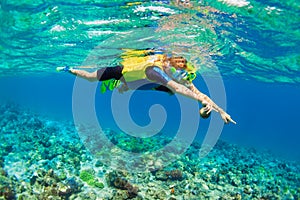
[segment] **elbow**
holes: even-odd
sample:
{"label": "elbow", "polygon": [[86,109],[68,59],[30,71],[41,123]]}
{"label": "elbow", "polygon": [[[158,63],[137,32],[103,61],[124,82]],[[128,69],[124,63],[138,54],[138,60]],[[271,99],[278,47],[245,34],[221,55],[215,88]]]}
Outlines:
{"label": "elbow", "polygon": [[186,95],[186,91],[185,91],[181,88],[175,88],[175,93]]}
{"label": "elbow", "polygon": [[180,88],[177,83],[173,81],[169,81],[167,84],[167,87],[174,93],[180,93]]}
{"label": "elbow", "polygon": [[94,82],[98,81],[97,74],[98,73],[92,72],[94,73],[89,73],[86,75],[86,79],[90,82]]}
{"label": "elbow", "polygon": [[182,91],[179,87],[175,86],[171,87],[168,88],[174,93],[181,93]]}

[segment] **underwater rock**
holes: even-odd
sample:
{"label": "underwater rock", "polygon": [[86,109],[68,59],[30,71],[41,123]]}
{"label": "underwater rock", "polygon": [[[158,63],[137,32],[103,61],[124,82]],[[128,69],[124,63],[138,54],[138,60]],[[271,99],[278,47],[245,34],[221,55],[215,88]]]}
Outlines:
{"label": "underwater rock", "polygon": [[1,170],[3,166],[4,168],[4,160],[3,155],[2,157],[0,153],[0,164]]}
{"label": "underwater rock", "polygon": [[58,183],[57,189],[58,191],[58,195],[61,196],[66,197],[71,195],[72,194],[72,190],[70,186],[67,185],[62,183]]}
{"label": "underwater rock", "polygon": [[1,167],[0,170],[0,177],[6,177],[8,175],[6,171]]}
{"label": "underwater rock", "polygon": [[108,173],[106,177],[107,182],[109,185],[122,190],[126,190],[127,192],[128,198],[133,198],[137,196],[138,194],[139,188],[135,186],[134,186],[127,180],[123,177],[119,175],[121,174],[113,170],[113,172]]}
{"label": "underwater rock", "polygon": [[72,193],[76,193],[81,191],[81,189],[82,185],[77,182],[74,177],[70,178],[67,178],[65,182],[66,185],[70,188]]}
{"label": "underwater rock", "polygon": [[[58,178],[60,177],[55,173],[53,169],[46,171],[42,169],[40,169],[33,173],[35,174],[31,177],[30,182],[32,194],[36,197],[43,199],[66,199],[73,194],[78,193],[80,190],[81,186],[76,182],[74,178],[68,178],[64,181]],[[33,197],[30,198],[33,199]]]}
{"label": "underwater rock", "polygon": [[204,190],[209,191],[209,187],[206,185],[208,184],[202,183],[202,185],[201,185]]}
{"label": "underwater rock", "polygon": [[53,169],[46,171],[43,169],[37,169],[32,176],[30,180],[30,184],[33,185],[37,184],[45,186],[53,185],[52,184],[57,182],[58,180],[58,179],[54,174]]}
{"label": "underwater rock", "polygon": [[181,170],[175,169],[176,170],[167,171],[166,174],[171,180],[182,180],[184,179],[183,174]]}
{"label": "underwater rock", "polygon": [[236,193],[234,196],[234,200],[241,200],[242,199],[242,195],[240,193]]}
{"label": "underwater rock", "polygon": [[167,193],[166,191],[162,189],[157,189],[156,187],[154,188],[148,188],[145,193],[145,197],[148,197],[145,199],[152,199],[163,200],[167,199]]}
{"label": "underwater rock", "polygon": [[6,143],[2,143],[4,144],[1,144],[1,155],[4,156],[11,152],[13,149],[13,144]]}
{"label": "underwater rock", "polygon": [[147,165],[148,168],[150,172],[154,173],[162,169],[164,165],[163,166],[163,161],[160,159],[158,159],[154,161],[154,158],[153,157],[149,157],[149,159],[145,158]]}
{"label": "underwater rock", "polygon": [[95,167],[99,167],[103,166],[103,163],[99,160],[97,160],[95,164]]}
{"label": "underwater rock", "polygon": [[0,188],[0,198],[4,198],[6,200],[11,200],[15,199],[15,194],[14,190],[11,186],[7,185],[2,185],[1,183]]}
{"label": "underwater rock", "polygon": [[67,199],[73,194],[80,192],[81,186],[76,182],[74,178],[70,178],[63,182],[58,182],[48,186],[44,187],[38,187],[41,185],[35,185],[33,189],[35,190],[38,195],[44,197],[42,198],[59,199]]}
{"label": "underwater rock", "polygon": [[11,180],[6,171],[1,168],[0,171],[1,171],[0,178],[0,199],[11,200],[15,199],[15,194],[16,196],[14,185],[15,185],[13,180]]}
{"label": "underwater rock", "polygon": [[167,181],[168,180],[173,180],[171,181],[177,180],[182,181],[184,178],[184,176],[181,170],[177,169],[173,170],[167,171],[160,170],[156,172],[155,171],[155,176],[157,180]]}
{"label": "underwater rock", "polygon": [[158,170],[155,174],[155,178],[158,180],[165,181],[167,181],[169,177],[167,175],[165,172],[166,171],[161,170],[159,172]]}
{"label": "underwater rock", "polygon": [[127,192],[124,190],[115,190],[113,191],[113,195],[111,199],[112,200],[124,200],[129,198]]}
{"label": "underwater rock", "polygon": [[252,193],[253,190],[252,189],[249,185],[246,185],[244,188],[243,192],[246,194],[248,194],[248,195]]}
{"label": "underwater rock", "polygon": [[128,196],[129,198],[133,198],[133,197],[137,196],[138,192],[138,187],[136,187],[132,185],[128,182],[129,181],[125,179],[120,177],[116,177],[113,182],[113,186],[119,189],[126,190],[127,190]]}

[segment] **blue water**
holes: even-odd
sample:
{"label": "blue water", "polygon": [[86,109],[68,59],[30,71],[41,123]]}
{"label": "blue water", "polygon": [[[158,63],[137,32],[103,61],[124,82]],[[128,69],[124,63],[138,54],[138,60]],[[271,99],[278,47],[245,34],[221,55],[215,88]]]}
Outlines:
{"label": "blue water", "polygon": [[[237,125],[226,125],[222,132],[221,138],[229,142],[249,147],[253,147],[263,150],[269,149],[279,155],[292,160],[299,160],[300,156],[300,151],[298,143],[299,139],[299,131],[298,114],[300,111],[299,101],[300,97],[299,87],[295,85],[277,84],[272,84],[253,81],[247,81],[237,78],[233,78],[225,81],[228,111],[237,122]],[[58,75],[38,77],[6,77],[1,79],[1,85],[6,87],[1,87],[1,102],[15,102],[43,115],[55,119],[72,121],[72,93],[74,78],[68,74]],[[151,106],[150,95],[154,95],[160,98],[161,102],[168,112],[168,122],[164,129],[166,133],[173,135],[178,127],[175,123],[179,120],[176,114],[180,115],[174,108],[175,104],[174,97],[157,92],[141,92],[139,91],[136,98],[143,103],[133,104],[131,112],[132,116],[138,124],[145,125],[149,123],[148,110],[144,105]],[[107,128],[114,128],[118,130],[111,114],[109,93],[104,94],[98,93],[96,99],[101,115],[98,120]],[[197,140],[202,141],[208,127],[209,121],[201,120],[199,129],[197,135]],[[198,80],[196,84],[205,90],[205,85]],[[173,106],[168,103],[173,101]]]}
{"label": "blue water", "polygon": [[[134,48],[162,47],[183,54],[201,67],[198,73],[214,79],[214,68],[218,68],[223,78],[227,101],[227,111],[237,123],[224,126],[221,138],[231,143],[263,149],[268,149],[277,154],[293,160],[300,160],[299,133],[300,94],[299,63],[300,42],[299,25],[299,5],[293,1],[250,1],[247,6],[241,7],[215,1],[191,2],[193,7],[185,7],[170,1],[150,1],[131,4],[127,1],[85,1],[65,1],[0,1],[0,49],[1,53],[0,73],[0,103],[14,102],[39,113],[60,120],[72,120],[72,95],[75,78],[69,74],[55,72],[56,66],[67,65],[75,66],[83,63],[103,65],[113,65],[121,47]],[[140,126],[149,124],[148,110],[152,103],[158,103],[150,98],[155,96],[167,111],[168,120],[162,131],[172,136],[178,127],[179,113],[175,97],[163,93],[137,91],[130,109],[133,118]],[[99,90],[95,96],[96,106],[99,120],[103,127],[118,129],[113,119],[110,107],[110,91],[102,95]],[[196,139],[202,140],[209,124],[209,120],[201,120]],[[204,93],[208,93],[207,87],[199,75],[194,84]],[[93,49],[99,45],[98,54],[90,56]]]}
{"label": "blue water", "polygon": [[[0,197],[7,199],[69,199],[118,199],[129,194],[129,189],[116,184],[117,177],[140,189],[130,194],[149,199],[170,199],[219,199],[299,199],[300,127],[299,122],[300,76],[300,11],[299,2],[292,0],[281,1],[277,0],[228,0],[176,1],[82,0],[78,1],[64,0],[0,0],[0,160]],[[55,70],[57,66],[73,66],[88,65],[94,67],[90,71],[106,66],[118,65],[124,48],[136,49],[153,48],[163,48],[169,54],[182,55],[197,67],[197,78],[193,83],[230,114],[237,124],[229,124],[220,129],[221,119],[216,112],[206,120],[198,118],[198,104],[189,99],[154,91],[137,91],[133,93],[127,106],[123,97],[130,92],[120,95],[115,91],[100,92],[100,83],[81,82],[73,75]],[[205,157],[200,157],[207,144],[213,145],[217,138],[218,142]],[[135,132],[131,131],[130,116],[137,127],[147,127]],[[95,118],[104,131],[100,132],[93,127]],[[165,124],[161,127],[153,126],[153,121],[160,125],[166,115]],[[114,96],[122,100],[113,105]],[[88,172],[91,179],[85,179],[83,174]],[[80,116],[85,125],[77,123]],[[129,110],[130,118],[122,113]],[[185,150],[184,142],[190,142]],[[108,137],[112,145],[105,142]],[[120,116],[122,124],[116,119]]]}

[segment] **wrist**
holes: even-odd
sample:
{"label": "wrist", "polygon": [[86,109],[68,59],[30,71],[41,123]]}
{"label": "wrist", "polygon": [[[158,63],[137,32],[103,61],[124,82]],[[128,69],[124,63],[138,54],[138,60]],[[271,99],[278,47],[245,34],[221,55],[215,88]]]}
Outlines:
{"label": "wrist", "polygon": [[222,114],[226,112],[222,109],[220,108],[219,107],[218,111],[221,115]]}

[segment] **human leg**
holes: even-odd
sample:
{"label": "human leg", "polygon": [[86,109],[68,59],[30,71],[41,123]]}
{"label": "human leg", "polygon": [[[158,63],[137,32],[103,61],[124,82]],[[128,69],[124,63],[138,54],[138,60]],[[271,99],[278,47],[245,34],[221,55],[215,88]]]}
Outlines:
{"label": "human leg", "polygon": [[72,67],[66,66],[62,66],[64,67],[58,67],[57,66],[56,71],[61,72],[68,72],[77,76],[85,79],[89,81],[97,81],[97,71],[91,72],[89,72],[82,69],[90,69],[94,67],[86,66]]}
{"label": "human leg", "polygon": [[76,69],[70,69],[69,72],[77,76],[85,79],[92,82],[99,80],[97,78],[97,71],[92,72],[84,71],[86,70]]}
{"label": "human leg", "polygon": [[89,72],[85,70],[82,69],[87,68],[94,68],[89,66],[71,67],[66,66],[64,67],[57,67],[56,70],[59,71],[69,72],[81,78],[83,78],[87,80],[92,82],[95,81],[103,81],[111,79],[115,79],[118,80],[122,79],[122,72],[123,68],[122,66],[108,67],[101,68],[96,71],[92,72]]}

